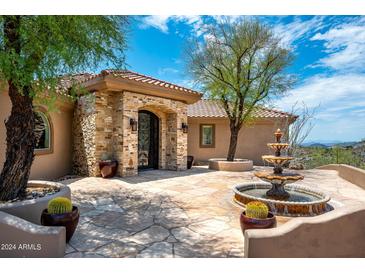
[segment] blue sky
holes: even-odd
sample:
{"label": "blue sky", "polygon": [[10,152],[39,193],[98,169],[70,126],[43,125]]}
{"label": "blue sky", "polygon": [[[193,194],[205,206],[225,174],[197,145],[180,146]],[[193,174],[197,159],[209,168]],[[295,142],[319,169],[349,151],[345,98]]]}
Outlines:
{"label": "blue sky", "polygon": [[[355,141],[365,138],[365,16],[260,16],[259,19],[271,26],[276,34],[281,37],[283,46],[291,48],[295,55],[295,61],[287,71],[295,74],[298,79],[296,84],[285,97],[271,103],[276,108],[289,111],[297,101],[299,106],[303,101],[310,109],[318,106],[316,114],[315,125],[310,135],[306,141],[323,140]],[[127,60],[128,68],[134,71],[188,87],[194,87],[194,83],[186,72],[183,52],[189,37],[200,37],[204,39],[206,26],[221,20],[221,16],[193,16],[137,16],[133,18],[129,38],[129,48],[127,52]],[[236,20],[238,16],[232,16],[230,20]]]}

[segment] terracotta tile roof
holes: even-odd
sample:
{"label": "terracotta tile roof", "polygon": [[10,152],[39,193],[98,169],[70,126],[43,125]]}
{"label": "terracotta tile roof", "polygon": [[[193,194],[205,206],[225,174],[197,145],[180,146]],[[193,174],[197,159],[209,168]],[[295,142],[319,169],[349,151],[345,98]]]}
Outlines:
{"label": "terracotta tile roof", "polygon": [[[203,99],[195,103],[188,106],[188,117],[195,117],[218,118],[223,118],[227,117],[224,109],[219,100],[215,100]],[[253,111],[254,117],[261,118],[282,118],[291,117],[296,118],[293,116],[289,113],[276,110],[263,107],[260,107]]]}
{"label": "terracotta tile roof", "polygon": [[105,76],[107,75],[111,75],[129,80],[133,80],[134,81],[162,87],[168,88],[172,90],[187,92],[195,94],[201,94],[201,93],[188,88],[183,87],[172,83],[161,80],[148,76],[134,72],[127,70],[110,70],[109,69],[101,71],[101,75]]}
{"label": "terracotta tile roof", "polygon": [[194,95],[197,99],[203,95],[199,92],[171,83],[138,73],[127,70],[114,70],[108,69],[106,70],[102,70],[99,74],[87,73],[82,73],[63,75],[58,78],[59,83],[56,92],[63,95],[69,96],[69,90],[72,84],[85,84],[89,81],[107,76],[111,76],[141,83],[144,83],[148,85],[161,87],[166,88],[171,91],[175,91],[187,93]]}
{"label": "terracotta tile roof", "polygon": [[201,93],[197,91],[177,85],[172,83],[141,74],[127,70],[119,70],[105,69],[107,70],[102,70],[101,73],[97,74],[91,74],[89,78],[88,76],[79,83],[85,83],[88,81],[98,77],[111,75],[112,76],[134,81],[151,85],[156,86],[164,87],[175,91],[179,91],[186,92],[194,94],[201,95]]}

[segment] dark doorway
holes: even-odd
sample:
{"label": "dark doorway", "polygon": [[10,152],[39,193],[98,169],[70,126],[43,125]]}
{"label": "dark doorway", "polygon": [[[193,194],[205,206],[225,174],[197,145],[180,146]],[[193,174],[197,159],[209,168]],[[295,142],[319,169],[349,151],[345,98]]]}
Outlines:
{"label": "dark doorway", "polygon": [[159,155],[159,120],[157,116],[151,112],[143,110],[138,112],[138,169],[158,169]]}

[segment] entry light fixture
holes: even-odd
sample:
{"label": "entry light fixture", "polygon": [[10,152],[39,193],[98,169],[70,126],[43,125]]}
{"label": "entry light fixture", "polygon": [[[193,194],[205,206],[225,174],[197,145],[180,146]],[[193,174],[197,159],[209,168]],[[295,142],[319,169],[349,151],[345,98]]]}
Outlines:
{"label": "entry light fixture", "polygon": [[138,127],[138,123],[135,119],[131,118],[130,119],[130,124],[132,131],[135,131],[133,132],[137,131]]}
{"label": "entry light fixture", "polygon": [[182,126],[181,127],[183,131],[183,133],[188,133],[188,125],[186,123],[182,123]]}

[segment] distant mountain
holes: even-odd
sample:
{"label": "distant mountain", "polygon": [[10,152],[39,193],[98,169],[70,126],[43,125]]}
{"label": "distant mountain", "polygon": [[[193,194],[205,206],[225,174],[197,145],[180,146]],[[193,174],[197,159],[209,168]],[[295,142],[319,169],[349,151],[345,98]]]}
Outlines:
{"label": "distant mountain", "polygon": [[350,141],[352,142],[346,142],[329,140],[325,140],[323,141],[315,141],[307,142],[302,144],[303,147],[320,147],[324,148],[329,147],[338,146],[342,147],[355,146],[361,142]]}
{"label": "distant mountain", "polygon": [[309,144],[303,144],[304,147],[314,147],[325,148],[330,147],[325,144],[317,143],[311,143]]}

